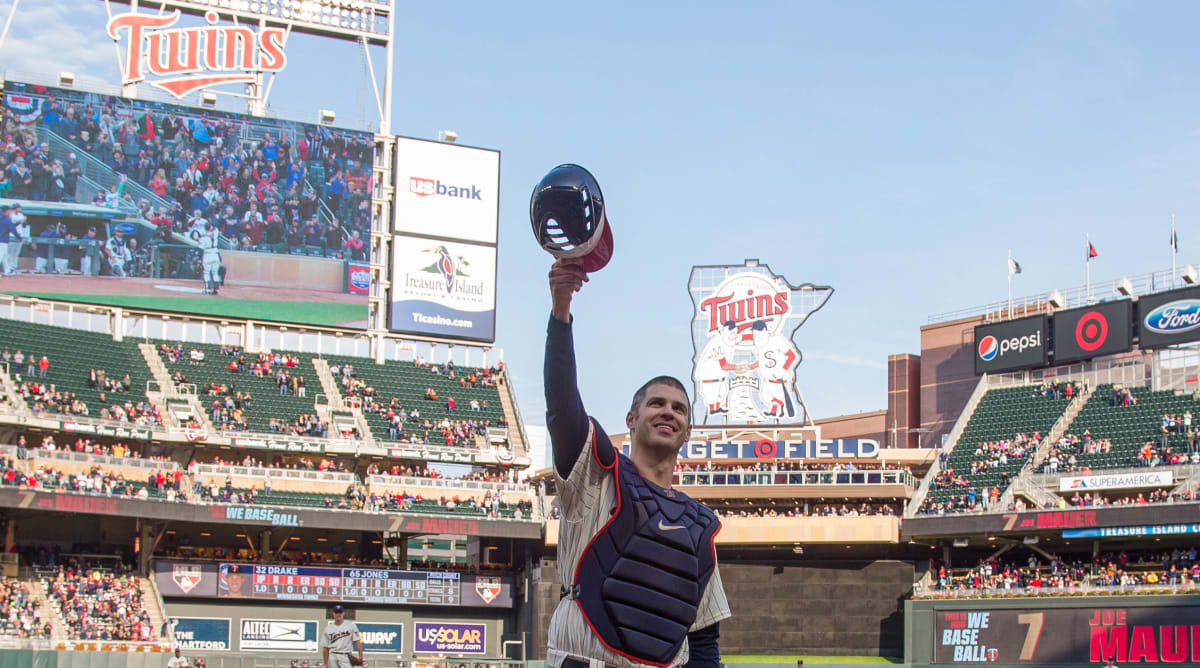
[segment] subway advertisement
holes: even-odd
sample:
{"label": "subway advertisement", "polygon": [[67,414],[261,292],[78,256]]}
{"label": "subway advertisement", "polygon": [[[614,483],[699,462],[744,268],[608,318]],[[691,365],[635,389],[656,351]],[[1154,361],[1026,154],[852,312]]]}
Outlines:
{"label": "subway advertisement", "polygon": [[1073,609],[936,610],[935,614],[934,663],[952,665],[986,663],[1043,665],[1066,664],[1102,664],[1111,657],[1119,665],[1148,663],[1153,664],[1196,665],[1200,662],[1200,606],[1142,607],[1122,606],[1115,600],[1112,605]]}
{"label": "subway advertisement", "polygon": [[1048,318],[1043,315],[991,324],[977,326],[974,331],[974,361],[976,374],[993,373],[1045,366],[1047,361],[1048,345],[1047,326]]}

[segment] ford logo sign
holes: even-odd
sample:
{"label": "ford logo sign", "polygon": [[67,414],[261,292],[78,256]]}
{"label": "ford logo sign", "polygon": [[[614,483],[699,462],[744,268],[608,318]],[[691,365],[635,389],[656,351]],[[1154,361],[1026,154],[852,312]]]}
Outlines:
{"label": "ford logo sign", "polygon": [[353,286],[360,289],[369,289],[370,281],[370,272],[362,270],[351,270],[350,275],[350,281]]}
{"label": "ford logo sign", "polygon": [[1144,319],[1144,324],[1147,329],[1160,334],[1175,334],[1189,331],[1200,327],[1200,299],[1183,299],[1164,304],[1151,311]]}

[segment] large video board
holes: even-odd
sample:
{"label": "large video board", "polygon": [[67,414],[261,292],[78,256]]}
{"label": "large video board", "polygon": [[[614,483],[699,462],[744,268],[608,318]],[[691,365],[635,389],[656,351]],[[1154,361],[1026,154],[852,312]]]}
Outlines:
{"label": "large video board", "polygon": [[1054,362],[1061,363],[1124,352],[1132,348],[1131,316],[1133,303],[1129,300],[1118,300],[1060,312],[1053,315],[1055,339],[1054,348]]}
{"label": "large video board", "polygon": [[[17,175],[3,203],[20,205],[30,228],[9,269],[18,272],[2,287],[5,292],[73,301],[271,321],[365,328],[368,310],[359,267],[369,258],[374,139],[370,133],[9,81],[4,84],[3,120],[18,150],[0,156],[0,168]],[[202,249],[208,234],[216,234],[217,254],[206,254]],[[205,281],[206,261],[218,280]]]}
{"label": "large video board", "polygon": [[496,269],[500,155],[497,151],[402,137],[397,139],[396,151],[391,294],[389,326],[393,331],[421,336],[491,342],[495,337]]}

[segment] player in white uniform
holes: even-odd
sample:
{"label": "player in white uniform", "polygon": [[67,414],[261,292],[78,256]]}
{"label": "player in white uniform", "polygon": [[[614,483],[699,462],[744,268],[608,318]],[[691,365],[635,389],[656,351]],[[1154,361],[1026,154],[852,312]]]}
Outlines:
{"label": "player in white uniform", "polygon": [[202,250],[202,256],[203,276],[205,284],[205,294],[217,295],[220,284],[220,266],[221,260],[218,245],[218,237],[217,232],[211,223],[206,223],[204,231],[197,239],[197,243]]}
{"label": "player in white uniform", "polygon": [[[591,540],[604,529],[618,505],[617,484],[614,473],[615,450],[604,432],[586,415],[576,387],[570,308],[572,296],[587,278],[577,261],[560,260],[549,273],[554,305],[548,331],[545,369],[548,424],[554,455],[558,500],[562,511],[558,551],[558,568],[564,593],[575,588],[574,578]],[[639,475],[668,495],[683,500],[670,483],[679,449],[691,430],[687,395],[675,379],[655,378],[639,391],[626,421],[631,441],[630,457]],[[588,624],[577,598],[564,594],[553,614],[548,633],[548,665],[552,668],[585,668],[594,661],[608,668],[652,668],[648,665],[606,646]],[[719,622],[732,616],[714,557],[714,567],[700,596],[695,617],[678,651],[665,668],[691,663],[689,668],[717,668],[719,661]]]}
{"label": "player in white uniform", "polygon": [[355,623],[345,619],[345,609],[341,604],[333,606],[332,610],[334,621],[327,624],[322,633],[320,640],[320,646],[323,652],[324,664],[327,668],[351,668],[350,654],[355,651],[360,665],[363,661],[363,646],[360,633]]}
{"label": "player in white uniform", "polygon": [[173,656],[167,661],[167,668],[190,668],[188,660],[181,655],[181,647],[176,646],[173,651]]}
{"label": "player in white uniform", "polygon": [[709,415],[715,415],[727,412],[725,401],[729,388],[727,380],[728,372],[735,368],[731,361],[735,347],[740,337],[736,324],[731,321],[725,323],[709,341],[701,352],[693,373],[693,378],[698,384]]}
{"label": "player in white uniform", "polygon": [[760,380],[759,396],[766,408],[765,414],[779,417],[794,417],[796,413],[796,403],[791,396],[787,386],[794,377],[795,370],[801,359],[799,351],[783,336],[770,333],[763,321],[757,321],[752,325],[757,368]]}
{"label": "player in white uniform", "polygon": [[132,258],[132,254],[125,242],[122,229],[116,228],[112,230],[112,235],[107,241],[105,247],[105,252],[112,275],[122,277],[126,276],[125,266]]}

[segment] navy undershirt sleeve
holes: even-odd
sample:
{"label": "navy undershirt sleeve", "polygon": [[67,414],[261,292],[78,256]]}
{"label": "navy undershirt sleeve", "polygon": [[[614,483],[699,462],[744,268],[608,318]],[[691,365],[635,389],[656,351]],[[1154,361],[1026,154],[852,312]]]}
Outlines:
{"label": "navy undershirt sleeve", "polygon": [[688,634],[689,660],[682,668],[718,668],[720,662],[719,639],[719,623],[715,623]]}
{"label": "navy undershirt sleeve", "polygon": [[[544,383],[547,411],[547,427],[551,441],[556,471],[564,480],[569,476],[581,452],[588,434],[588,417],[578,390],[572,326],[551,316],[548,324],[544,365]],[[611,444],[606,437],[596,440],[597,448],[603,448],[604,452],[597,451],[600,460],[606,464],[612,461],[613,456]]]}

